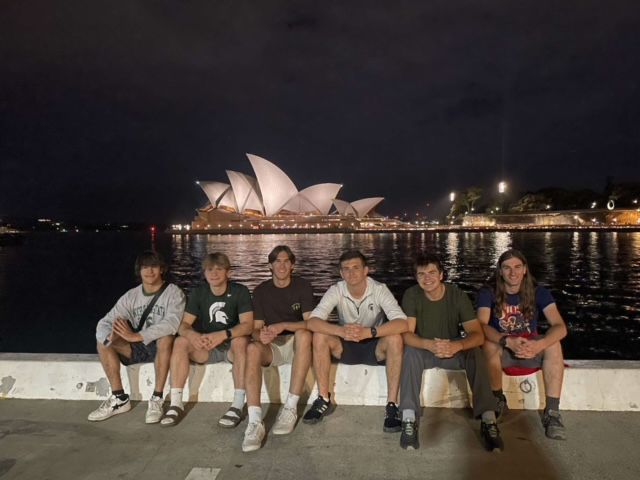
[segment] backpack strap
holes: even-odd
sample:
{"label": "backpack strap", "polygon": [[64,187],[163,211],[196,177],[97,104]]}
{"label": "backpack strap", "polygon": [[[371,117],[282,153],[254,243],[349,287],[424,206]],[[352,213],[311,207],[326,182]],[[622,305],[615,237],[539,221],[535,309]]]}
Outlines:
{"label": "backpack strap", "polygon": [[158,299],[166,289],[169,283],[168,282],[164,282],[160,289],[156,293],[147,306],[143,312],[139,323],[137,327],[132,329],[135,333],[139,333],[143,328],[147,318],[152,310],[155,304]]}

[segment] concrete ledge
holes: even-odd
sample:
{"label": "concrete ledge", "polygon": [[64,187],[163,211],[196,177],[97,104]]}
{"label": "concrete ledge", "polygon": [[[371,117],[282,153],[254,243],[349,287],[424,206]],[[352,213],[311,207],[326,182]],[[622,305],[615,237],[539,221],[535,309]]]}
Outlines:
{"label": "concrete ledge", "polygon": [[[0,353],[0,398],[33,399],[95,400],[107,398],[109,392],[109,385],[96,355],[80,354],[28,354]],[[627,411],[640,411],[640,361],[568,361],[561,402],[562,408],[566,410]],[[335,385],[335,401],[342,405],[384,405],[386,401],[386,377],[384,367],[360,365],[353,366],[338,364],[332,367],[332,380]],[[464,372],[433,369],[424,372],[422,398],[423,406],[463,408],[470,405],[470,393]],[[185,392],[190,401],[207,402],[228,402],[232,400],[233,388],[230,364],[219,363],[202,366],[192,366]],[[544,404],[544,389],[541,372],[530,376],[504,377],[503,385],[511,409],[540,409]],[[154,379],[153,363],[121,368],[125,388],[135,400],[146,399],[152,394]],[[281,403],[288,393],[290,366],[264,369],[262,401],[266,403]],[[311,371],[306,380],[305,391],[309,394],[308,401],[312,402],[317,393]]]}

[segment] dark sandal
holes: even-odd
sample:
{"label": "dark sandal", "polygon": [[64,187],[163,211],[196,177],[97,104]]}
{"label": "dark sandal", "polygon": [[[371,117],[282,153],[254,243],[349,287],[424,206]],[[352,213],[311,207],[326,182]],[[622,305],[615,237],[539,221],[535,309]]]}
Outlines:
{"label": "dark sandal", "polygon": [[[178,425],[182,420],[185,414],[184,410],[182,408],[174,406],[170,406],[165,413],[161,419],[160,423],[161,427],[169,427]],[[174,414],[170,414],[170,412],[174,412]]]}
{"label": "dark sandal", "polygon": [[[218,425],[223,428],[235,428],[242,420],[242,411],[234,407],[230,407],[224,415],[220,419],[218,422]],[[222,422],[225,421],[231,422],[228,424]],[[230,412],[236,415],[229,415]]]}

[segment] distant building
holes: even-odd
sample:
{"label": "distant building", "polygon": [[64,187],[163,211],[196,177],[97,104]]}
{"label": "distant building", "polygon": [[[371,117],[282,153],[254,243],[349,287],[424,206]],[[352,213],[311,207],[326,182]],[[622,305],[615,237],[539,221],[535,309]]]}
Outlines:
{"label": "distant building", "polygon": [[191,230],[202,231],[239,230],[237,231],[290,229],[299,230],[330,230],[343,231],[396,228],[405,224],[397,220],[389,220],[376,213],[375,208],[385,199],[381,197],[367,198],[349,202],[335,198],[343,185],[334,183],[316,184],[299,191],[289,177],[273,163],[256,155],[246,154],[255,173],[255,177],[231,170],[226,171],[229,183],[214,181],[201,181],[197,182],[207,196],[209,202],[197,211],[197,215],[191,225]]}

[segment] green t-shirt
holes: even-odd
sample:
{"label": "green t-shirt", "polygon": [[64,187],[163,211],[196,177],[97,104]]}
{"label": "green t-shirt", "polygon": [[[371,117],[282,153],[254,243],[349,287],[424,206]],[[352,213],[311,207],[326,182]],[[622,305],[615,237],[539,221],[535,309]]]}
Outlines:
{"label": "green t-shirt", "polygon": [[405,291],[402,302],[402,307],[407,316],[416,318],[416,334],[422,338],[431,339],[437,338],[444,339],[454,339],[460,337],[460,325],[476,318],[473,306],[467,294],[454,285],[445,283],[445,293],[442,299],[434,301],[428,299],[419,285],[411,287]]}
{"label": "green t-shirt", "polygon": [[208,283],[201,285],[194,289],[188,297],[185,311],[197,317],[192,328],[199,333],[208,333],[227,329],[239,324],[239,315],[253,310],[250,293],[246,286],[229,281],[225,294],[218,296],[214,295]]}

